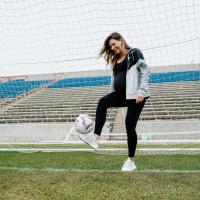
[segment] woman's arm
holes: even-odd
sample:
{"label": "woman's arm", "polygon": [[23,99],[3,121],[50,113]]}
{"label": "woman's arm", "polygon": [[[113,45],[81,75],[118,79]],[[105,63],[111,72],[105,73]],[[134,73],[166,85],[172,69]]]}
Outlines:
{"label": "woman's arm", "polygon": [[132,53],[133,58],[132,63],[136,65],[138,73],[138,87],[136,101],[136,105],[144,100],[145,93],[148,93],[149,86],[148,81],[149,83],[149,78],[150,74],[148,66],[145,61],[142,52],[138,49],[135,48],[133,52]]}
{"label": "woman's arm", "polygon": [[149,83],[148,85],[150,74],[150,72],[148,66],[145,61],[144,58],[143,54],[142,53],[138,48],[135,53],[135,54],[137,61],[136,65],[138,70],[138,83],[139,85],[137,93],[139,95],[143,95],[143,97],[145,93],[148,92],[149,88]]}
{"label": "woman's arm", "polygon": [[140,94],[144,95],[147,91],[148,93],[149,87],[149,83],[148,85],[150,73],[148,66],[145,62],[141,60],[138,66],[139,78],[138,83],[139,81],[139,85],[137,93]]}

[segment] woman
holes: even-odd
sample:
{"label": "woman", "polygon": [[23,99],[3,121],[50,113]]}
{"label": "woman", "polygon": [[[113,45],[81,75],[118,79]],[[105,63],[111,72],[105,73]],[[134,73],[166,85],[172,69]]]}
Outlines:
{"label": "woman", "polygon": [[115,32],[107,37],[104,42],[104,45],[100,52],[100,57],[103,56],[107,63],[107,65],[111,65],[113,72],[111,78],[111,89],[110,93],[103,97],[99,100],[96,112],[95,127],[94,134],[90,135],[80,135],[80,139],[82,140],[94,149],[98,149],[98,141],[100,138],[101,132],[105,122],[106,118],[107,109],[110,107],[127,107],[127,113],[125,122],[126,124],[127,137],[128,149],[128,159],[124,163],[121,169],[123,171],[133,171],[137,168],[134,162],[135,151],[137,144],[137,140],[136,125],[147,98],[149,98],[148,88],[149,72],[147,64],[145,63],[143,55],[139,49],[130,47],[119,33]]}

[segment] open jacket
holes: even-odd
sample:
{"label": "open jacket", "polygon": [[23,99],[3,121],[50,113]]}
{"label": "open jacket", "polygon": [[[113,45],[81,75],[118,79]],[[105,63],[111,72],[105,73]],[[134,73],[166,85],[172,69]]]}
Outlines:
{"label": "open jacket", "polygon": [[[150,95],[148,91],[149,87],[148,85],[150,73],[147,65],[145,62],[144,57],[142,53],[139,49],[135,48],[131,48],[128,52],[127,58],[128,58],[127,70],[126,77],[126,99],[137,99],[135,98],[139,95],[143,95],[145,97],[149,97]],[[111,79],[111,88],[110,92],[114,92],[114,75],[112,72]]]}

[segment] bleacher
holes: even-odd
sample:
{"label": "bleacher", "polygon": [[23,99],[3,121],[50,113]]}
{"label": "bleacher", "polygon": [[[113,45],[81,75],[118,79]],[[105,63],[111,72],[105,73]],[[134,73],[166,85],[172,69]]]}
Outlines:
{"label": "bleacher", "polygon": [[[60,89],[50,88],[45,88],[31,95],[26,97],[25,99],[21,99],[17,104],[11,107],[0,116],[0,123],[9,123],[44,122],[73,122],[76,117],[81,113],[87,113],[93,117],[95,116],[95,112],[98,99],[102,96],[106,94],[108,90],[108,87],[98,87],[70,88],[66,89],[58,88]],[[113,121],[116,114],[116,109],[114,109],[109,113],[107,119]]]}
{"label": "bleacher", "polygon": [[49,88],[61,88],[78,87],[82,87],[97,86],[110,85],[110,80],[111,82],[110,76],[97,76],[95,77],[87,77],[71,78],[67,78],[63,79],[48,87]]}
{"label": "bleacher", "polygon": [[180,72],[173,72],[157,73],[152,73],[150,79],[150,83],[157,83],[170,82],[187,81],[196,81],[200,80],[200,71],[184,71]]}
{"label": "bleacher", "polygon": [[[3,109],[0,115],[0,123],[25,123],[48,122],[73,122],[79,113],[87,113],[94,118],[98,99],[109,92],[110,78],[109,76],[102,76],[99,77],[64,78],[45,88],[43,88],[19,100]],[[190,72],[177,72],[159,73],[151,74],[150,81],[150,89],[151,97],[147,102],[141,115],[139,120],[165,120],[188,119],[200,119],[200,75],[199,71],[192,71]],[[47,81],[31,81],[31,86],[30,81],[20,80],[14,82],[15,88],[18,88],[20,92],[24,92],[28,91],[32,88],[37,87],[41,84],[47,83]],[[108,112],[107,121],[115,121],[118,109],[116,108]],[[12,85],[4,96],[11,97],[16,97],[17,93],[12,88],[13,84],[4,83],[2,84]]]}
{"label": "bleacher", "polygon": [[48,80],[38,80],[34,81],[20,80],[11,80],[13,81],[8,81],[1,83],[0,84],[0,98],[3,99],[10,99],[15,98],[20,95],[23,94],[24,94],[36,88],[40,87],[40,86],[49,82]]}

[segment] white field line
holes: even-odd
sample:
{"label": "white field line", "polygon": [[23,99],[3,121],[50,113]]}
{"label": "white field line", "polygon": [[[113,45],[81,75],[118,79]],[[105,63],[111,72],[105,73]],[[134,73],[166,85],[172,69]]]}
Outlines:
{"label": "white field line", "polygon": [[[138,144],[200,144],[200,139],[175,139],[171,140],[167,139],[168,140],[138,140]],[[0,145],[23,145],[34,144],[34,145],[41,144],[39,145],[43,144],[45,145],[52,144],[85,144],[81,141],[67,141],[63,140],[65,141],[48,141],[30,142],[0,142]],[[127,144],[127,141],[125,140],[119,140],[121,141],[113,140],[101,140],[100,139],[99,144]]]}
{"label": "white field line", "polygon": [[133,172],[121,172],[121,170],[112,170],[88,169],[82,170],[84,169],[73,169],[55,168],[41,168],[43,169],[35,168],[30,168],[12,167],[0,167],[0,170],[10,170],[27,171],[38,171],[55,172],[84,172],[82,173],[93,172],[110,173],[120,173],[118,172],[125,173],[200,173],[200,170],[168,170],[150,169],[146,169],[136,170]]}
{"label": "white field line", "polygon": [[[126,153],[127,152],[127,148],[101,148],[97,150],[94,150],[90,148],[26,148],[18,147],[16,148],[0,148],[0,152],[21,152],[25,153],[44,152],[92,152],[97,153],[112,152],[116,154],[122,152]],[[157,154],[161,153],[170,154],[176,153],[183,154],[185,153],[190,154],[200,154],[200,148],[138,148],[137,151],[137,153],[143,154],[141,153],[148,154],[152,154],[156,153]]]}

